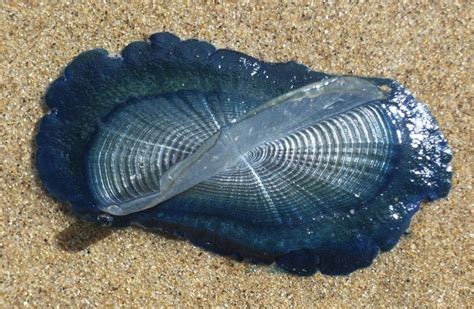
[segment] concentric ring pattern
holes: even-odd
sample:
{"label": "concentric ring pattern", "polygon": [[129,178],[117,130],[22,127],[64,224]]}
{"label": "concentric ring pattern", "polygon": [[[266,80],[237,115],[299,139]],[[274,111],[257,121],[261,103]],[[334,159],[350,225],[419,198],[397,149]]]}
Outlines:
{"label": "concentric ring pattern", "polygon": [[[349,213],[377,194],[385,177],[392,167],[392,159],[395,155],[397,140],[386,113],[380,104],[371,103],[305,128],[274,141],[269,141],[242,155],[236,164],[183,193],[202,206],[205,213],[249,219],[254,223],[284,224],[301,222],[319,216],[340,211]],[[160,192],[160,177],[169,169],[195,152],[203,142],[222,128],[236,122],[245,112],[252,109],[251,102],[230,97],[196,93],[180,93],[171,95],[128,102],[104,120],[90,153],[88,168],[91,181],[91,190],[101,205],[117,205],[152,194]]]}

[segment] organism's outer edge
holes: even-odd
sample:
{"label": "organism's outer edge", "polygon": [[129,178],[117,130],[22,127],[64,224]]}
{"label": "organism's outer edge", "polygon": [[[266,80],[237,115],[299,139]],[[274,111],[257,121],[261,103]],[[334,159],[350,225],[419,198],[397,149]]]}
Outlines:
{"label": "organism's outer edge", "polygon": [[[50,85],[45,97],[45,102],[51,112],[41,119],[37,137],[36,161],[39,175],[48,191],[59,200],[71,203],[74,213],[84,219],[115,226],[127,226],[131,223],[153,229],[161,230],[190,239],[195,243],[221,254],[231,255],[235,254],[266,262],[276,261],[284,270],[301,275],[310,275],[318,270],[326,274],[345,274],[370,264],[380,250],[387,251],[394,247],[409,224],[421,201],[427,199],[432,200],[446,196],[449,191],[452,173],[449,164],[451,153],[446,141],[426,106],[418,102],[400,84],[388,79],[365,78],[380,86],[384,85],[389,87],[392,102],[400,107],[393,112],[403,119],[415,119],[412,124],[414,130],[402,136],[433,155],[428,159],[408,152],[415,175],[403,175],[407,181],[422,179],[421,183],[410,183],[414,192],[404,197],[404,213],[400,220],[391,220],[387,225],[360,235],[356,233],[349,237],[350,241],[321,243],[316,239],[308,241],[309,247],[302,246],[298,248],[272,251],[256,239],[258,246],[248,246],[239,241],[237,236],[215,232],[230,227],[233,223],[219,222],[220,218],[205,225],[197,226],[202,218],[179,217],[179,213],[151,210],[120,217],[103,215],[96,206],[79,171],[83,168],[80,149],[85,148],[95,129],[96,123],[127,95],[127,89],[132,89],[140,96],[153,95],[158,93],[147,93],[148,87],[158,82],[162,93],[188,88],[193,82],[205,90],[225,79],[234,88],[239,88],[238,79],[244,76],[269,90],[268,94],[259,94],[257,99],[267,100],[301,86],[330,77],[325,74],[311,71],[306,67],[295,62],[281,63],[267,63],[237,52],[226,50],[216,50],[211,44],[194,40],[183,41],[168,33],[158,33],[151,36],[149,42],[134,42],[121,51],[121,57],[112,57],[103,49],[92,50],[79,55],[68,65],[61,76]],[[180,66],[185,70],[190,67],[204,68],[208,66],[223,75],[217,80],[202,80],[187,76],[185,72],[173,72],[170,66],[176,69]],[[127,74],[160,68],[165,75],[155,81],[151,72],[142,81],[144,85],[134,84]],[[166,74],[182,78],[182,85],[168,84]],[[118,92],[102,94],[108,82],[114,82]],[[242,233],[249,233],[253,228],[241,225]],[[236,74],[235,80],[225,72]],[[258,238],[254,230],[248,235]],[[264,76],[270,77],[267,84]],[[286,81],[291,75],[291,82]]]}

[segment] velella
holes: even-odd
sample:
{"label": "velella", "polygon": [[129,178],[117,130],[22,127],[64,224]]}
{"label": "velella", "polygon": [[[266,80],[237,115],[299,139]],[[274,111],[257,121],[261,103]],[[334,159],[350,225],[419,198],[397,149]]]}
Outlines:
{"label": "velella", "polygon": [[76,57],[46,91],[45,102],[51,111],[41,119],[36,140],[36,164],[41,181],[53,196],[70,204],[75,215],[82,219],[118,227],[137,225],[146,229],[179,236],[214,252],[260,263],[274,263],[290,273],[307,276],[319,271],[325,274],[345,274],[370,265],[379,252],[392,249],[408,227],[421,202],[435,200],[448,194],[451,183],[451,149],[425,104],[416,100],[402,85],[392,79],[334,75],[313,71],[295,62],[269,63],[235,51],[216,48],[208,43],[192,39],[183,41],[170,33],[156,33],[148,41],[131,43],[116,57],[100,49],[85,52]]}

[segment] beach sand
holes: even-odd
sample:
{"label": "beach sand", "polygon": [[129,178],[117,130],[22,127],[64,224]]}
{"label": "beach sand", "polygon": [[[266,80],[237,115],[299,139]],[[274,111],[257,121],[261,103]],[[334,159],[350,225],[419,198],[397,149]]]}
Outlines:
{"label": "beach sand", "polygon": [[[386,305],[391,306],[467,306],[473,299],[469,237],[473,199],[472,193],[472,144],[473,56],[472,15],[473,7],[466,1],[427,1],[423,4],[400,3],[384,4],[332,5],[332,1],[318,5],[265,3],[229,4],[148,4],[101,1],[79,4],[63,1],[2,1],[0,5],[0,108],[1,124],[0,155],[0,205],[2,222],[0,229],[0,307],[93,307],[101,305],[132,307],[162,305],[276,306],[282,307]],[[33,162],[36,124],[46,111],[41,99],[48,85],[74,56],[83,51],[99,47],[118,53],[130,41],[142,40],[158,31],[169,31],[184,39],[197,38],[211,42],[221,48],[231,48],[264,60],[277,62],[295,60],[315,70],[340,74],[389,77],[398,80],[429,106],[452,147],[454,175],[452,191],[446,199],[424,205],[411,224],[410,231],[392,251],[380,255],[370,267],[342,277],[319,275],[299,277],[279,272],[275,268],[242,263],[204,251],[185,241],[160,236],[135,228],[108,230],[77,221],[64,205],[51,198],[39,183]]]}

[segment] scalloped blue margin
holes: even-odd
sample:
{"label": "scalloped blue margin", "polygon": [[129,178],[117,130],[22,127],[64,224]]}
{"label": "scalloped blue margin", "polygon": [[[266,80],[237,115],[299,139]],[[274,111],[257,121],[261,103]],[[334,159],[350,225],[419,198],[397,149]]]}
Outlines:
{"label": "scalloped blue margin", "polygon": [[[36,161],[39,175],[48,191],[59,200],[71,203],[75,214],[81,218],[107,225],[126,226],[133,223],[149,228],[181,236],[200,246],[220,254],[231,255],[239,259],[249,258],[256,262],[270,263],[276,261],[278,265],[289,272],[301,275],[310,275],[317,271],[327,274],[347,274],[356,269],[369,266],[380,250],[385,251],[393,248],[409,224],[412,216],[418,210],[420,202],[425,199],[433,200],[447,195],[450,188],[451,171],[449,165],[451,152],[435,121],[425,106],[417,101],[399,84],[387,79],[371,79],[374,83],[391,86],[391,100],[403,100],[398,104],[408,107],[406,111],[413,114],[405,116],[421,119],[430,125],[424,145],[435,157],[427,168],[438,172],[434,175],[427,175],[422,184],[413,183],[414,192],[420,192],[406,197],[406,212],[402,221],[393,226],[388,225],[370,238],[350,238],[352,242],[319,244],[317,248],[302,248],[285,252],[273,253],[269,250],[255,249],[229,237],[214,234],[211,229],[187,225],[183,218],[175,218],[176,214],[152,210],[123,217],[115,217],[99,213],[83,179],[76,174],[82,167],[78,159],[71,164],[71,155],[74,151],[74,136],[63,133],[76,123],[88,124],[87,119],[83,119],[84,106],[93,106],[95,97],[103,84],[119,75],[124,68],[136,70],[147,70],[151,64],[161,63],[164,71],[175,68],[165,66],[174,63],[176,68],[197,64],[204,66],[220,66],[224,72],[250,74],[256,80],[261,81],[271,75],[272,83],[268,89],[278,89],[267,96],[257,98],[263,101],[289,90],[326,78],[330,75],[312,71],[302,65],[293,62],[278,64],[267,63],[235,51],[218,50],[208,43],[195,40],[182,41],[170,33],[158,33],[151,36],[149,42],[134,42],[127,46],[118,57],[112,57],[104,50],[99,49],[82,53],[68,65],[61,76],[50,85],[45,97],[45,102],[51,112],[41,120],[36,141],[37,146]],[[117,102],[110,101],[110,105],[91,108],[94,112],[93,119],[106,114]],[[80,133],[90,137],[94,130],[93,125]],[[426,161],[418,162],[414,157],[413,167],[417,164],[426,167]],[[256,65],[260,70],[254,75]],[[238,81],[232,81],[237,87]],[[265,71],[266,76],[260,74]]]}

